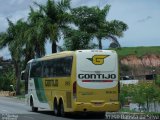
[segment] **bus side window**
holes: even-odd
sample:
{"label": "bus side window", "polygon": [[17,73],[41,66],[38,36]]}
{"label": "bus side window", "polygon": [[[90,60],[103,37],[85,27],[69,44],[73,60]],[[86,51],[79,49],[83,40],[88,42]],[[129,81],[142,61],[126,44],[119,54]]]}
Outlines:
{"label": "bus side window", "polygon": [[67,76],[71,75],[72,63],[72,57],[68,57],[67,59],[66,57],[66,61],[65,59],[66,63],[65,68],[66,70],[66,74]]}
{"label": "bus side window", "polygon": [[48,77],[48,61],[46,61],[43,67],[43,77]]}
{"label": "bus side window", "polygon": [[72,63],[72,57],[68,57],[64,58],[60,58],[56,59],[48,60],[43,63],[43,77],[54,77],[65,76],[69,76],[71,75]]}
{"label": "bus side window", "polygon": [[65,73],[65,59],[63,58],[62,57],[59,61],[59,75],[62,76],[66,76]]}
{"label": "bus side window", "polygon": [[42,68],[40,62],[37,66],[36,71],[35,75],[36,74],[35,76],[37,77],[41,77],[42,75],[41,76],[42,72]]}
{"label": "bus side window", "polygon": [[56,60],[52,60],[51,63],[52,63],[51,68],[52,66],[52,73],[51,73],[53,78],[54,77],[56,76]]}
{"label": "bus side window", "polygon": [[60,75],[61,70],[60,65],[61,65],[59,60],[58,59],[56,66],[56,76],[61,76],[61,73]]}
{"label": "bus side window", "polygon": [[29,76],[34,77],[41,77],[42,75],[42,66],[41,62],[33,62],[32,65],[31,71],[31,75]]}
{"label": "bus side window", "polygon": [[53,64],[53,60],[49,60],[47,65],[48,71],[48,77],[53,77],[54,76],[53,72],[54,72]]}
{"label": "bus side window", "polygon": [[31,78],[36,76],[35,75],[36,70],[35,72],[36,68],[36,63],[34,61],[31,66],[31,70],[30,75]]}

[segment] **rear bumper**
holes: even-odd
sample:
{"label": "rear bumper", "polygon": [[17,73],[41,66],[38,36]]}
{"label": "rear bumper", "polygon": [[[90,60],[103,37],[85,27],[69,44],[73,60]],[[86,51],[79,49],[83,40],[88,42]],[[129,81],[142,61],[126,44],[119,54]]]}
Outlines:
{"label": "rear bumper", "polygon": [[79,102],[75,102],[74,105],[73,111],[81,112],[85,111],[83,112],[115,112],[119,110],[120,108],[120,103],[118,102],[111,102],[105,103],[101,105],[96,105],[92,103],[87,103]]}

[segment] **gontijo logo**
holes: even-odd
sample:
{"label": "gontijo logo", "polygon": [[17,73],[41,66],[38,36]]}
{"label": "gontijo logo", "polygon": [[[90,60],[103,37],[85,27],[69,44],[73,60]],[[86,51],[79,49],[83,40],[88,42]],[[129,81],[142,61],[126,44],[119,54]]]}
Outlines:
{"label": "gontijo logo", "polygon": [[104,64],[104,59],[110,56],[108,55],[95,55],[91,58],[86,58],[91,61],[92,61],[92,63],[96,65],[100,65]]}

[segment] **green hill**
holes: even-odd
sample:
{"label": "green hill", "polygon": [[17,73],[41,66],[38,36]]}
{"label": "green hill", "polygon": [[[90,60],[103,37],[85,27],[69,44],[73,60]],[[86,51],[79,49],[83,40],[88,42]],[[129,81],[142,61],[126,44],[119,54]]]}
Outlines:
{"label": "green hill", "polygon": [[129,55],[136,55],[137,57],[141,57],[145,55],[153,54],[160,55],[160,46],[153,46],[149,47],[126,47],[115,49],[112,50],[116,50],[120,58],[122,58]]}

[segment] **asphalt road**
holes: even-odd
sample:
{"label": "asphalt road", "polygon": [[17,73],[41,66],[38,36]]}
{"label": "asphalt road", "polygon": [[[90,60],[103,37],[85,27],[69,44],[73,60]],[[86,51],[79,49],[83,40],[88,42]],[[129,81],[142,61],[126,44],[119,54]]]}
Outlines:
{"label": "asphalt road", "polygon": [[106,120],[106,118],[100,118],[95,115],[83,115],[85,114],[77,115],[78,114],[74,115],[70,115],[64,118],[65,117],[60,117],[54,116],[53,112],[44,110],[39,110],[39,111],[35,113],[30,111],[30,107],[26,106],[24,102],[25,101],[19,100],[15,99],[17,98],[4,97],[0,97],[0,120],[78,120],[83,119],[100,120]]}

